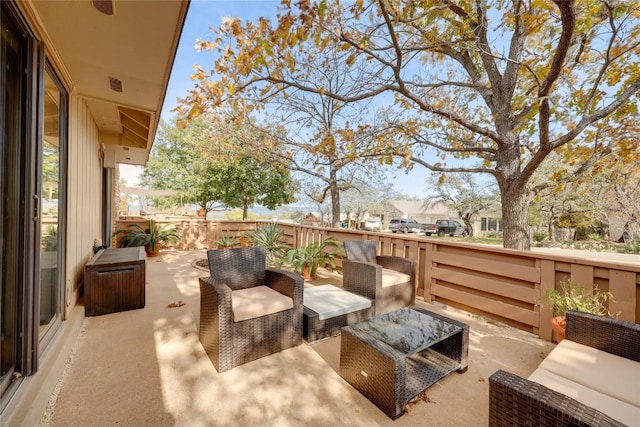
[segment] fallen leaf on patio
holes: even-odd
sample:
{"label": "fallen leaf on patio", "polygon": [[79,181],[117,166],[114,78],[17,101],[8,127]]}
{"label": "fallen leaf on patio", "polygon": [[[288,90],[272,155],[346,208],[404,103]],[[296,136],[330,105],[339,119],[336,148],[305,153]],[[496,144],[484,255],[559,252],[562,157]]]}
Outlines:
{"label": "fallen leaf on patio", "polygon": [[406,412],[410,412],[411,408],[411,406],[422,400],[423,401],[429,403],[433,402],[434,403],[429,397],[426,392],[427,391],[422,391],[422,392],[408,402],[405,408]]}
{"label": "fallen leaf on patio", "polygon": [[481,377],[477,380],[482,383],[486,382],[486,379],[483,377]]}
{"label": "fallen leaf on patio", "polygon": [[171,308],[180,307],[185,305],[185,303],[184,303],[180,300],[181,301],[171,303],[167,305],[167,308]]}

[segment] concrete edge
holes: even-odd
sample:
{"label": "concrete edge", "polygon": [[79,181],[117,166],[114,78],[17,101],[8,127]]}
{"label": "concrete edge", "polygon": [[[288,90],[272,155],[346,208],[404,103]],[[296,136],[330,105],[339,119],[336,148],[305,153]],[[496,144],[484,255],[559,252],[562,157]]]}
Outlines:
{"label": "concrete edge", "polygon": [[47,410],[48,404],[74,348],[85,317],[83,305],[76,305],[67,318],[61,325],[44,352],[39,362],[40,370],[34,374],[24,378],[5,409],[3,413],[3,425],[31,427],[39,425],[43,416]]}

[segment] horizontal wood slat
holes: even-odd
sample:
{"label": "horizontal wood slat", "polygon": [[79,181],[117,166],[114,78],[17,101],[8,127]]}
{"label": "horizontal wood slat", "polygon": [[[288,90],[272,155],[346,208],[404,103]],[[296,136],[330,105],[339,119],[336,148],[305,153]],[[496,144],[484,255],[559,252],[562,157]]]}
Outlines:
{"label": "horizontal wood slat", "polygon": [[535,305],[539,291],[535,289],[516,285],[499,281],[497,278],[491,279],[481,277],[470,274],[448,270],[444,268],[436,267],[432,267],[432,277],[438,279],[455,284],[489,293],[508,297],[508,298],[534,304]]}
{"label": "horizontal wood slat", "polygon": [[431,290],[432,295],[454,301],[472,307],[478,307],[487,312],[528,325],[535,327],[539,327],[539,317],[536,312],[519,307],[488,297],[479,296],[444,286],[440,285],[432,285]]}
{"label": "horizontal wood slat", "polygon": [[540,269],[535,267],[528,267],[507,262],[491,260],[462,255],[448,253],[434,252],[433,257],[433,262],[437,263],[450,265],[472,270],[487,272],[501,276],[517,279],[530,282],[540,282]]}

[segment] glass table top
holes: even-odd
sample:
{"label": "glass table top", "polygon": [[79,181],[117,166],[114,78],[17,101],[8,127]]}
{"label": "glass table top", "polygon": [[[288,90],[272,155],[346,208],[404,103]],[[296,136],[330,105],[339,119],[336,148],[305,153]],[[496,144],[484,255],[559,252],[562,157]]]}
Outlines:
{"label": "glass table top", "polygon": [[361,322],[350,325],[353,329],[364,332],[400,351],[408,355],[421,351],[446,338],[462,330],[460,326],[441,320],[419,311],[408,308],[403,308],[393,312],[377,316]]}

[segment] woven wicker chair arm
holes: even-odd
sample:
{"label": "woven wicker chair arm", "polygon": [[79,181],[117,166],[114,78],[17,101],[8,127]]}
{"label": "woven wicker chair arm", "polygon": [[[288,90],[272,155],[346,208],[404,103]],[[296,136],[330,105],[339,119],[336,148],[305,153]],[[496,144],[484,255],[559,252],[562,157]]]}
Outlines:
{"label": "woven wicker chair arm", "polygon": [[345,263],[351,263],[355,265],[357,264],[358,265],[363,266],[366,268],[370,267],[377,268],[382,268],[382,266],[376,263],[358,260],[354,260],[342,259],[343,267]]}
{"label": "woven wicker chair arm", "polygon": [[494,427],[521,425],[526,419],[526,425],[545,426],[604,426],[621,427],[625,425],[603,413],[585,405],[561,393],[556,392],[540,384],[528,380],[500,369],[489,378],[489,426]]}
{"label": "woven wicker chair arm", "polygon": [[568,311],[566,317],[567,317],[566,328],[566,339],[635,361],[640,363],[640,324],[633,323],[609,317],[596,315],[577,311]]}
{"label": "woven wicker chair arm", "polygon": [[346,260],[343,260],[343,286],[345,290],[358,294],[370,299],[375,299],[382,291],[382,268],[380,265],[367,262]]}
{"label": "woven wicker chair arm", "polygon": [[213,291],[218,295],[218,300],[223,300],[228,297],[230,301],[232,289],[226,284],[214,278],[210,277],[200,277],[201,286],[203,283],[210,286]]}
{"label": "woven wicker chair arm", "polygon": [[294,300],[294,304],[299,300],[301,304],[304,285],[304,279],[298,274],[289,271],[276,269],[268,269],[265,270],[265,284],[275,290],[283,294],[288,296]]}

